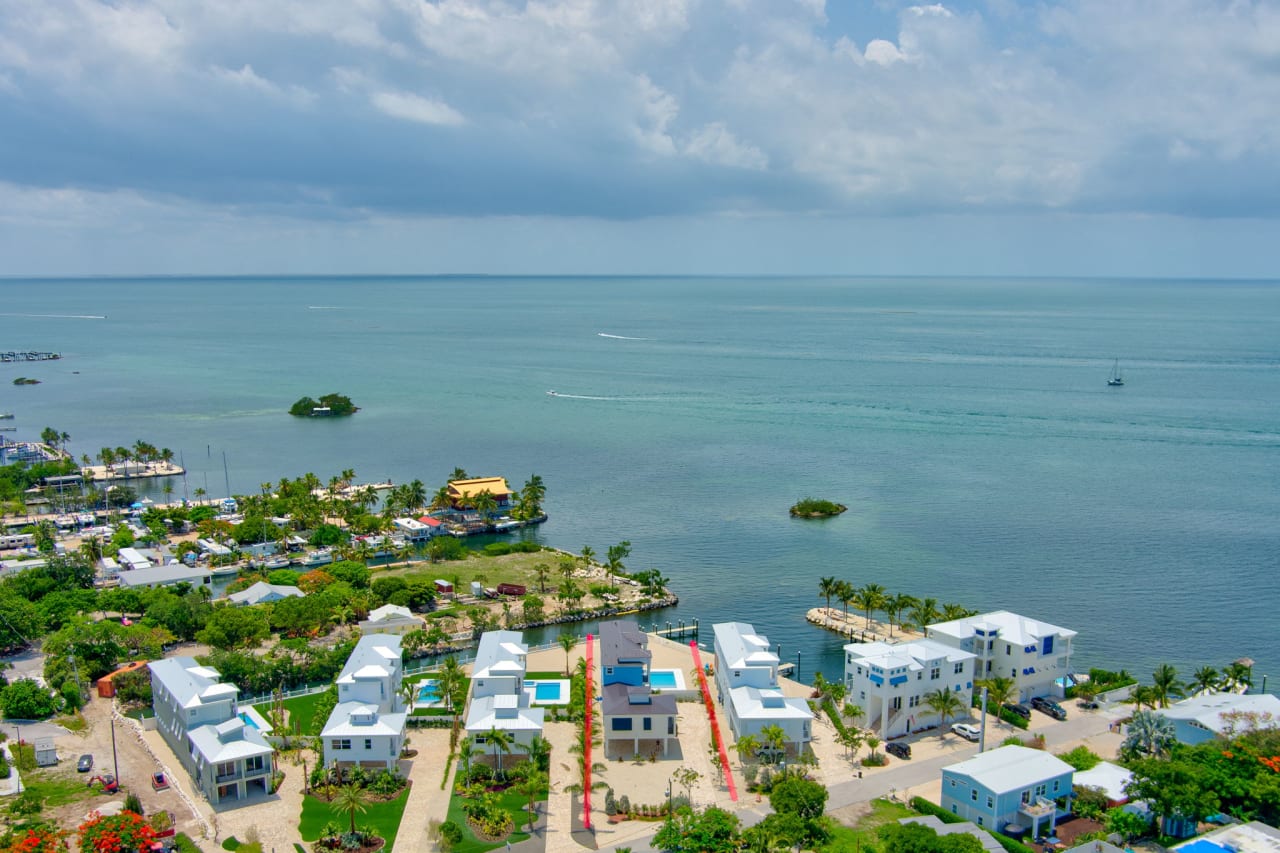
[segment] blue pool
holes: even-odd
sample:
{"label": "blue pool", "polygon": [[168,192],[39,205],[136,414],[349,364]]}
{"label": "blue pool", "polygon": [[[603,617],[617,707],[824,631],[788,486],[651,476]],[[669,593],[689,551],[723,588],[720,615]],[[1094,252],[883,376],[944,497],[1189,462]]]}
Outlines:
{"label": "blue pool", "polygon": [[417,702],[423,704],[432,704],[440,701],[440,695],[437,690],[437,682],[431,678],[422,683],[417,695]]}
{"label": "blue pool", "polygon": [[257,729],[258,727],[255,721],[245,712],[240,712],[238,716],[246,725]]}
{"label": "blue pool", "polygon": [[675,672],[670,670],[657,670],[651,672],[649,681],[651,688],[668,689],[674,689],[678,686]]}
{"label": "blue pool", "polygon": [[551,681],[535,683],[535,699],[538,701],[558,701],[561,697],[561,686],[559,682]]}

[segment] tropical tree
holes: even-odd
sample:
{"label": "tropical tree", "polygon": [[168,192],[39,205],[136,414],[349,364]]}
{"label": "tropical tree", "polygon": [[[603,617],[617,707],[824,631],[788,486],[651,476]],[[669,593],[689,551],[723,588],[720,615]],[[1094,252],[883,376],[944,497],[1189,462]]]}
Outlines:
{"label": "tropical tree", "polygon": [[546,589],[546,581],[550,575],[551,569],[549,565],[545,563],[538,563],[533,568],[534,574],[539,586],[539,592],[545,595]]}
{"label": "tropical tree", "polygon": [[595,557],[594,549],[588,545],[584,545],[580,552],[581,559],[584,565],[588,567],[592,565]]}
{"label": "tropical tree", "polygon": [[941,617],[943,621],[951,621],[965,618],[975,613],[963,605],[956,603],[947,603],[943,605]]}
{"label": "tropical tree", "polygon": [[1235,692],[1251,686],[1252,670],[1250,666],[1240,661],[1236,661],[1228,665],[1224,669],[1222,680],[1222,686],[1224,690]]}
{"label": "tropical tree", "polygon": [[577,637],[569,633],[563,633],[558,636],[557,641],[566,654],[566,668],[565,673],[567,679],[570,675],[570,654],[578,642]]}
{"label": "tropical tree", "polygon": [[1127,727],[1127,735],[1121,747],[1122,754],[1133,756],[1147,756],[1159,758],[1167,756],[1176,739],[1176,732],[1174,724],[1170,719],[1154,712],[1140,710],[1133,715]]}
{"label": "tropical tree", "polygon": [[622,561],[631,554],[631,545],[629,541],[624,540],[607,548],[607,559],[606,564],[610,586],[614,583],[613,579],[616,574],[626,569]]}
{"label": "tropical tree", "polygon": [[536,804],[539,798],[548,787],[549,777],[548,772],[538,769],[532,762],[526,761],[518,765],[514,772],[518,780],[514,786],[516,792],[524,796],[528,804],[528,812],[529,828],[532,832],[537,816]]}
{"label": "tropical tree", "polygon": [[1159,698],[1156,690],[1153,686],[1147,685],[1138,685],[1133,687],[1130,692],[1129,699],[1139,711],[1145,706],[1153,710],[1159,706]]}
{"label": "tropical tree", "polygon": [[884,606],[891,615],[890,624],[890,637],[892,637],[893,626],[895,622],[902,628],[902,613],[915,606],[918,602],[916,598],[908,594],[902,593],[896,593],[886,599]]}
{"label": "tropical tree", "polygon": [[545,498],[545,487],[541,477],[532,473],[520,491],[520,516],[525,519],[537,518],[542,513],[542,503]]}
{"label": "tropical tree", "polygon": [[746,764],[750,759],[754,759],[761,746],[760,739],[754,735],[748,734],[737,739],[734,745],[735,750],[738,754],[741,763]]}
{"label": "tropical tree", "polygon": [[1176,669],[1168,664],[1160,664],[1153,673],[1153,688],[1161,707],[1169,707],[1170,699],[1185,695],[1185,685],[1178,679]]}
{"label": "tropical tree", "polygon": [[831,601],[832,597],[838,595],[840,581],[834,577],[823,577],[819,579],[818,594],[826,598],[826,606],[825,610],[829,613],[831,605]]}
{"label": "tropical tree", "polygon": [[842,604],[844,608],[844,622],[848,623],[848,613],[850,604],[855,603],[858,590],[848,581],[842,580],[838,582],[837,589],[835,596]]}
{"label": "tropical tree", "polygon": [[1217,692],[1222,683],[1222,677],[1214,667],[1208,666],[1201,666],[1195,673],[1189,686],[1197,693],[1211,694]]}
{"label": "tropical tree", "polygon": [[525,749],[528,759],[536,768],[545,772],[549,770],[550,755],[552,747],[549,741],[538,735],[534,735]]}
{"label": "tropical tree", "polygon": [[1004,705],[1012,703],[1017,693],[1016,682],[1012,678],[1001,676],[997,676],[989,678],[975,681],[975,686],[980,689],[985,688],[988,693],[988,703],[993,705],[998,709]]}
{"label": "tropical tree", "polygon": [[456,752],[458,764],[458,778],[464,779],[468,776],[472,760],[479,752],[478,748],[470,738],[463,738],[457,747]]}
{"label": "tropical tree", "polygon": [[502,775],[502,755],[510,753],[514,742],[511,733],[492,727],[485,736],[487,742],[492,748],[498,774]]}
{"label": "tropical tree", "polygon": [[349,833],[354,835],[356,831],[355,816],[357,812],[363,813],[367,811],[369,799],[364,789],[355,783],[350,783],[337,789],[334,798],[330,804],[330,810],[337,814],[347,813],[349,820]]}
{"label": "tropical tree", "polygon": [[854,726],[850,726],[845,728],[837,734],[837,742],[845,748],[847,757],[856,757],[857,752],[863,744],[865,737],[865,733],[860,729]]}
{"label": "tropical tree", "polygon": [[878,584],[870,583],[858,589],[855,594],[854,603],[864,611],[865,627],[869,630],[871,626],[871,614],[884,607],[887,599],[884,587]]}
{"label": "tropical tree", "polygon": [[472,509],[480,515],[481,521],[488,523],[492,514],[497,508],[497,503],[492,493],[487,490],[484,490],[479,493],[471,497],[470,502]]}
{"label": "tropical tree", "polygon": [[941,717],[941,724],[944,729],[947,725],[948,721],[963,710],[964,704],[959,695],[953,692],[950,687],[945,687],[941,690],[936,690],[924,695],[924,699],[927,706]]}
{"label": "tropical tree", "polygon": [[763,726],[760,732],[760,737],[772,758],[772,763],[776,763],[784,755],[786,742],[786,733],[781,727],[775,724]]}

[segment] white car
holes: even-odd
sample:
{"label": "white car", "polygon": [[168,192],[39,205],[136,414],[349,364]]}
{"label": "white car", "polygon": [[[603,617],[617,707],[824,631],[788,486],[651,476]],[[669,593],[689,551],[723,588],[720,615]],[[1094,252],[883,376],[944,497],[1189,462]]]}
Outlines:
{"label": "white car", "polygon": [[951,726],[951,731],[967,740],[975,742],[979,740],[981,732],[979,726],[967,723],[956,723]]}

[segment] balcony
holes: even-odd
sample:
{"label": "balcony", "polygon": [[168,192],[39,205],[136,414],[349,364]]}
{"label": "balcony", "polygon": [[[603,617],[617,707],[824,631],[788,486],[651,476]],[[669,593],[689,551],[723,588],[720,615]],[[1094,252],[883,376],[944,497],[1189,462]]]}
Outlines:
{"label": "balcony", "polygon": [[241,771],[237,770],[230,773],[220,773],[215,776],[215,782],[219,784],[240,779],[243,775]]}
{"label": "balcony", "polygon": [[1034,801],[1021,803],[1018,810],[1019,814],[1023,815],[1035,821],[1052,818],[1056,815],[1057,809],[1055,801],[1042,797],[1037,797]]}

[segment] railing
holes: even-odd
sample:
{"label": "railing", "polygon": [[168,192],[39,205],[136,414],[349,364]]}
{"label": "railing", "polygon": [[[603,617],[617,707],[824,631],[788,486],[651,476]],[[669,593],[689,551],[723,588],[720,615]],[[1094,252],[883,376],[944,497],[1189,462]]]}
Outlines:
{"label": "railing", "polygon": [[240,779],[243,775],[239,769],[229,774],[219,774],[215,775],[215,783],[221,783]]}

